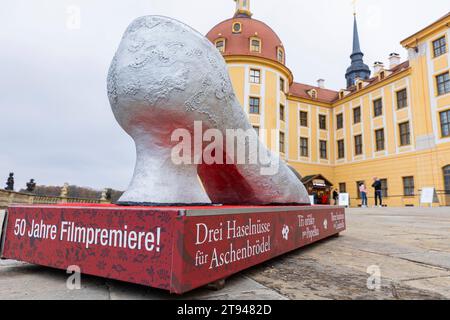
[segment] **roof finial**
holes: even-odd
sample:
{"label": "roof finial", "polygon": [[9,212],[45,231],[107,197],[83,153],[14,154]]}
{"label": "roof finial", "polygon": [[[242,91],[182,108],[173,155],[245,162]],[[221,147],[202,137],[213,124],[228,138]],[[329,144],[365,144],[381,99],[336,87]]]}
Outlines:
{"label": "roof finial", "polygon": [[240,16],[238,15],[250,17],[252,16],[252,14],[250,10],[250,0],[234,0],[236,3],[236,9],[235,16]]}
{"label": "roof finial", "polygon": [[352,0],[353,11],[353,15],[356,16],[357,14],[357,1],[359,0]]}

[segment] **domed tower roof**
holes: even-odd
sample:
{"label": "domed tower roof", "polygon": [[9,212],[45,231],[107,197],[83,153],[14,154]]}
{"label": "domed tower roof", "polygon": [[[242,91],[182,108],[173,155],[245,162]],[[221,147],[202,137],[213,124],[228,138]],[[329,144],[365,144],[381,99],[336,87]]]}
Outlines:
{"label": "domed tower roof", "polygon": [[[209,31],[206,36],[211,42],[215,43],[219,40],[225,40],[224,46],[222,54],[226,56],[236,55],[253,56],[259,57],[275,61],[284,65],[285,63],[285,51],[282,42],[276,33],[268,25],[261,21],[252,18],[248,7],[244,9],[238,7],[241,1],[237,1],[238,5],[235,16],[218,24]],[[252,46],[252,40],[260,39],[259,50]]]}

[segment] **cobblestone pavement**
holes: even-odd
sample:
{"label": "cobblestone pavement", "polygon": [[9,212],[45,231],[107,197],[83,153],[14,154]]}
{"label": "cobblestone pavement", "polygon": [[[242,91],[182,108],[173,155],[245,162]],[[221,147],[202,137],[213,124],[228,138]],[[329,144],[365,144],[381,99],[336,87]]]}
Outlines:
{"label": "cobblestone pavement", "polygon": [[[241,300],[264,299],[450,299],[450,208],[427,209],[423,208],[379,208],[375,209],[351,209],[347,210],[348,230],[339,237],[330,239],[273,260],[228,279],[226,287],[221,291],[197,290],[181,297],[185,299],[234,299]],[[179,298],[158,290],[95,277],[82,276],[82,290],[67,290],[66,285],[67,274],[62,271],[5,260],[0,262],[0,299],[172,299]],[[378,290],[368,290],[367,283],[371,279],[368,270],[380,270],[381,282]]]}

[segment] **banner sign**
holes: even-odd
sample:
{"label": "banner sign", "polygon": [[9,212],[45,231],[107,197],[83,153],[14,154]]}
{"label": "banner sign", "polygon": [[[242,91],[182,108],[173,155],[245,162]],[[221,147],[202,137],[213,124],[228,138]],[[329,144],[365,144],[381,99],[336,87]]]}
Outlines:
{"label": "banner sign", "polygon": [[431,187],[427,188],[423,188],[421,192],[421,196],[420,201],[421,204],[428,204],[439,203],[439,199],[438,198],[437,193],[434,187]]}
{"label": "banner sign", "polygon": [[339,206],[340,206],[348,207],[350,204],[349,198],[350,200],[350,198],[348,193],[339,193]]}
{"label": "banner sign", "polygon": [[345,231],[345,209],[329,207],[224,207],[150,208],[106,206],[16,206],[8,209],[4,246],[2,257],[62,269],[75,265],[84,273],[163,289],[180,294],[224,278],[288,252]]}
{"label": "banner sign", "polygon": [[82,273],[137,283],[163,289],[170,289],[168,282],[171,263],[171,252],[173,244],[172,225],[178,214],[176,210],[171,211],[133,210],[114,210],[98,207],[91,208],[42,206],[44,207],[12,207],[8,209],[5,239],[2,257],[66,270],[70,265],[78,265],[81,269]]}
{"label": "banner sign", "polygon": [[317,179],[313,180],[313,185],[317,187],[326,187],[326,183],[325,180],[321,179]]}

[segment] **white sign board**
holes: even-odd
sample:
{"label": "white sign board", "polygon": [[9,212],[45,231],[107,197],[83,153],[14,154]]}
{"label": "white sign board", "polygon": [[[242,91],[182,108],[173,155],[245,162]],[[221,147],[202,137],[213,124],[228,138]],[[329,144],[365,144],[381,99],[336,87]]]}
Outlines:
{"label": "white sign board", "polygon": [[421,196],[420,203],[423,204],[428,204],[439,203],[439,202],[435,188],[431,187],[426,187],[428,188],[423,188],[421,192]]}
{"label": "white sign board", "polygon": [[348,207],[350,205],[349,200],[349,194],[347,193],[340,193],[339,196],[339,206],[343,206]]}
{"label": "white sign board", "polygon": [[314,196],[309,196],[310,200],[310,204],[313,205],[315,205]]}

